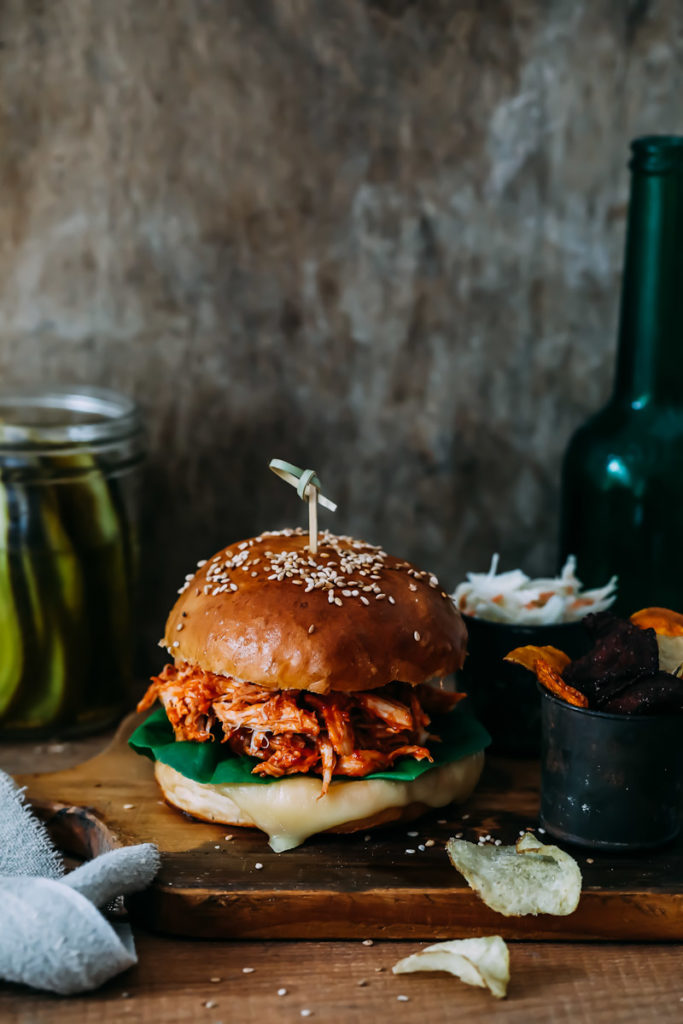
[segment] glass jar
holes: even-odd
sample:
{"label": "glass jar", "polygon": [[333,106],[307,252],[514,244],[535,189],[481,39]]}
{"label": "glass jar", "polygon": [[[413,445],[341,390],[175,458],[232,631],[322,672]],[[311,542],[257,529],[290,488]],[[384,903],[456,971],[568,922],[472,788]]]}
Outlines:
{"label": "glass jar", "polygon": [[101,729],[115,721],[129,703],[133,641],[133,607],[138,564],[137,506],[140,467],[143,451],[141,423],[137,407],[132,400],[109,390],[87,388],[0,392],[0,737],[78,736]]}

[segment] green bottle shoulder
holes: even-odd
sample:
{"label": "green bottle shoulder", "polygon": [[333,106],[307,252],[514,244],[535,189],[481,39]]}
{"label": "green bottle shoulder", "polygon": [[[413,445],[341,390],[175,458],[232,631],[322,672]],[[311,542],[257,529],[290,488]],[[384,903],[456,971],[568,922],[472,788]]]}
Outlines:
{"label": "green bottle shoulder", "polygon": [[570,441],[565,456],[565,469],[580,465],[591,466],[597,471],[618,457],[626,459],[632,463],[651,464],[653,469],[658,465],[676,463],[680,466],[683,455],[683,408],[671,407],[652,407],[634,408],[623,403],[610,402],[577,429]]}

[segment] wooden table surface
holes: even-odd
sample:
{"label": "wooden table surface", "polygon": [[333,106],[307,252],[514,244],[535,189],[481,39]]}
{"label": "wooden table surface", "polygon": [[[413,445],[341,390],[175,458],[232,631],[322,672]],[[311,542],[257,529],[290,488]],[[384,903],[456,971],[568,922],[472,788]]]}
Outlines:
{"label": "wooden table surface", "polygon": [[[92,994],[71,998],[43,995],[18,986],[0,984],[0,1022],[20,1024],[117,1021],[157,1023],[199,1021],[209,1024],[284,1024],[305,1019],[332,1024],[427,1024],[464,1019],[470,1024],[492,1021],[525,1024],[540,1022],[607,1024],[614,1022],[683,1022],[683,950],[679,944],[510,943],[511,980],[506,1001],[497,1001],[486,991],[472,988],[445,974],[392,975],[391,966],[401,957],[427,944],[411,942],[266,942],[197,941],[169,939],[136,930],[139,964]],[[74,765],[99,751],[111,738],[107,735],[71,743],[0,744],[0,767],[13,773],[56,770]]]}

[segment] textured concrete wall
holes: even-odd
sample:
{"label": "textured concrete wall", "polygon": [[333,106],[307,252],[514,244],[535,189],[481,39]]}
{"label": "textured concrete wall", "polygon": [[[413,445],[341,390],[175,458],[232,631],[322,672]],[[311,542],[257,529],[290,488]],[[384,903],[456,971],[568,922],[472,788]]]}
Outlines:
{"label": "textured concrete wall", "polygon": [[196,558],[239,535],[303,520],[304,506],[265,469],[273,454],[316,467],[340,510],[323,523],[380,542],[437,570],[449,584],[500,549],[505,563],[543,572],[554,566],[559,458],[572,428],[607,395],[612,368],[627,186],[627,142],[638,133],[683,130],[683,3],[675,0],[249,0],[0,0],[0,374],[5,385],[49,380],[114,385],[137,396],[146,411],[151,455],[148,496],[163,513],[150,537],[147,618],[154,632],[183,574]]}

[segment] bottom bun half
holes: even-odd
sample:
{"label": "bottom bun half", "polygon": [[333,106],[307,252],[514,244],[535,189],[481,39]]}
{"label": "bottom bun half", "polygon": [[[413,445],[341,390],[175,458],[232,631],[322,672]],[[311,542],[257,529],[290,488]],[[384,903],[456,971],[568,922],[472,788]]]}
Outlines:
{"label": "bottom bun half", "polygon": [[351,832],[394,821],[414,819],[428,809],[466,800],[478,782],[484,763],[484,752],[480,751],[453,762],[430,769],[411,781],[404,782],[375,779],[333,781],[325,797],[320,797],[321,780],[314,776],[292,776],[266,784],[202,784],[187,778],[176,770],[158,761],[155,765],[155,775],[166,800],[172,805],[201,820],[237,826],[255,827],[268,834],[270,847],[277,853],[292,849],[309,837],[320,832]]}

